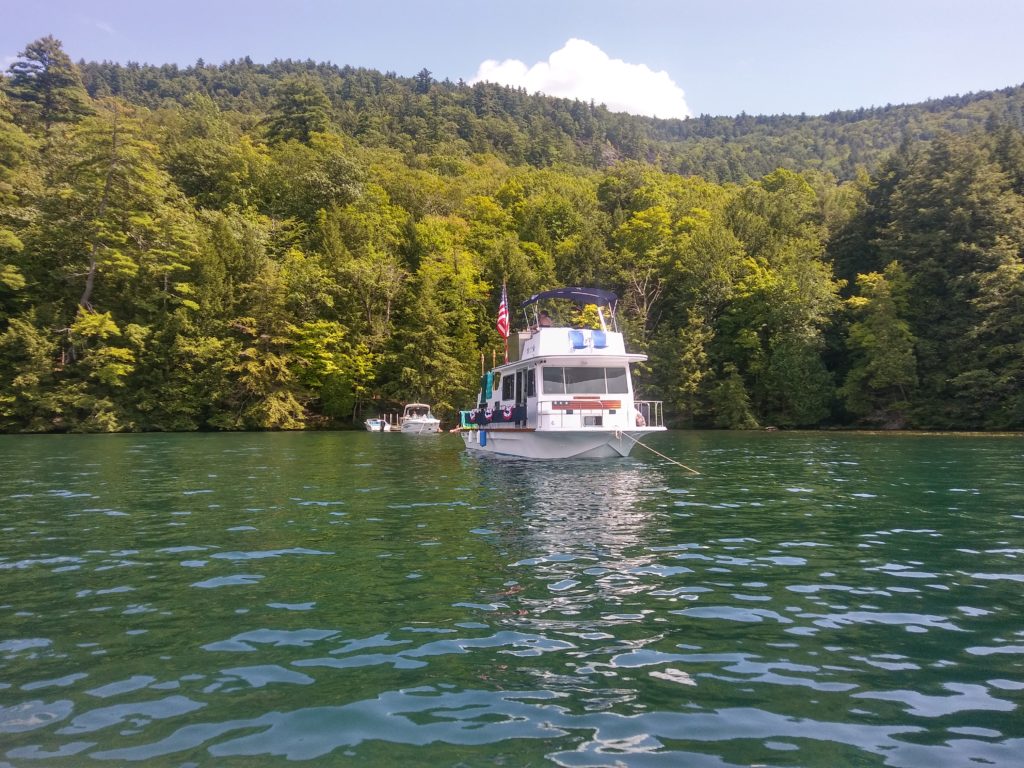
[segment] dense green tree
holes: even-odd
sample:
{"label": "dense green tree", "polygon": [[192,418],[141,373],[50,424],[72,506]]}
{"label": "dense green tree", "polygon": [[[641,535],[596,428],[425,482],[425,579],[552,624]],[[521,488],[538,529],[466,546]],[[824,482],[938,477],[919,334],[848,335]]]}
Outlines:
{"label": "dense green tree", "polygon": [[916,339],[921,389],[917,421],[924,426],[982,426],[968,399],[957,398],[957,382],[963,374],[983,367],[971,332],[980,324],[979,288],[990,274],[1018,262],[1024,247],[1024,209],[1006,174],[994,160],[987,141],[943,134],[914,157],[904,179],[893,188],[890,202],[891,218],[880,239],[881,252],[892,260],[900,260],[910,281],[908,319]]}
{"label": "dense green tree", "polygon": [[63,49],[61,42],[51,36],[46,36],[30,44],[19,54],[19,59],[9,66],[9,90],[18,112],[25,125],[47,129],[59,123],[73,122],[91,112],[90,100],[77,69]]}
{"label": "dense green tree", "polygon": [[408,297],[401,331],[396,334],[393,381],[415,399],[435,404],[444,412],[454,410],[472,398],[478,357],[477,328],[487,290],[480,278],[481,271],[478,257],[463,247],[468,228],[460,218],[429,217],[416,225],[416,244],[419,266],[411,284],[412,291]]}
{"label": "dense green tree", "polygon": [[892,254],[885,254],[880,246],[884,231],[892,219],[891,205],[893,192],[905,177],[918,147],[905,141],[894,154],[887,158],[874,178],[858,180],[857,185],[863,192],[863,199],[857,205],[855,214],[844,220],[832,234],[828,246],[828,254],[833,264],[836,277],[843,281],[848,292],[852,293],[855,287],[857,275],[883,271],[886,265],[894,258]]}
{"label": "dense green tree", "polygon": [[0,429],[7,431],[40,432],[52,430],[60,426],[64,404],[56,386],[57,374],[55,362],[59,357],[57,338],[40,327],[34,311],[23,316],[9,318],[4,331],[0,336],[0,396]]}
{"label": "dense green tree", "polygon": [[233,205],[243,208],[257,205],[260,201],[260,192],[265,186],[271,160],[267,148],[236,128],[208,96],[195,94],[186,99],[186,108],[178,110],[171,116],[163,116],[166,127],[165,152],[167,169],[178,187],[200,207],[218,209]]}
{"label": "dense green tree", "polygon": [[401,257],[406,244],[407,212],[391,203],[385,190],[378,185],[370,184],[360,198],[345,206],[318,213],[318,244],[337,285],[341,318],[375,351],[380,352],[394,330],[394,316],[409,281],[411,268]]}
{"label": "dense green tree", "polygon": [[1019,128],[1024,89],[1018,87],[919,104],[853,110],[815,117],[803,115],[716,117],[706,115],[688,120],[664,120],[613,113],[601,106],[525,93],[493,84],[437,83],[424,70],[410,78],[355,68],[286,60],[259,67],[243,58],[216,66],[205,64],[186,67],[88,62],[82,66],[85,84],[94,98],[113,94],[152,109],[201,91],[215,100],[221,109],[261,117],[269,112],[276,96],[276,87],[285,77],[316,79],[331,99],[331,118],[338,129],[356,137],[366,146],[397,148],[401,153],[448,154],[454,146],[459,156],[491,152],[512,163],[548,166],[561,162],[604,168],[623,160],[650,162],[664,172],[702,176],[717,183],[748,183],[782,166],[831,174],[844,181],[855,179],[860,167],[873,172],[905,135],[915,140],[928,138],[941,129],[965,132],[983,127],[994,112]]}
{"label": "dense green tree", "polygon": [[364,343],[350,344],[346,330],[340,323],[320,320],[303,323],[295,332],[294,354],[299,363],[299,379],[317,400],[318,411],[328,418],[344,422],[358,417],[361,405],[372,398],[372,390],[382,355],[373,353]]}
{"label": "dense green tree", "polygon": [[616,283],[624,287],[623,302],[631,317],[635,317],[636,341],[645,342],[649,332],[651,312],[666,288],[668,269],[673,253],[671,218],[668,210],[663,205],[655,205],[633,213],[612,233],[618,253]]}
{"label": "dense green tree", "polygon": [[242,349],[241,343],[234,338],[204,334],[193,323],[193,318],[180,311],[170,317],[165,325],[157,329],[137,356],[135,368],[129,378],[129,385],[133,390],[132,402],[136,427],[143,430],[186,431],[210,428],[228,405],[233,381],[229,372],[233,371]]}
{"label": "dense green tree", "polygon": [[[20,235],[35,214],[34,206],[29,203],[32,191],[39,186],[39,179],[28,163],[35,150],[34,142],[12,121],[12,115],[2,82],[0,82],[0,317],[15,310],[16,294],[27,285],[19,264],[19,256],[25,248]],[[0,318],[0,331],[4,321]]]}
{"label": "dense green tree", "polygon": [[190,302],[189,264],[195,249],[191,215],[167,174],[160,167],[159,149],[149,140],[139,119],[113,99],[100,105],[96,115],[81,122],[60,154],[53,180],[58,192],[43,203],[32,241],[37,270],[34,281],[48,286],[44,293],[62,303],[66,318],[76,304],[91,311],[95,305],[106,308],[125,303],[126,293],[146,303],[149,311]]}
{"label": "dense green tree", "polygon": [[268,139],[273,142],[288,141],[308,142],[315,133],[323,133],[329,130],[332,122],[331,113],[331,106],[320,80],[311,76],[293,75],[287,77],[278,84],[274,91],[274,98],[266,124],[266,131]]}
{"label": "dense green tree", "polygon": [[994,158],[1008,178],[1013,192],[1019,195],[1024,195],[1024,134],[1021,130],[1022,126],[1015,127],[1006,122],[1000,122],[993,128],[994,140]]}
{"label": "dense green tree", "polygon": [[107,101],[72,130],[66,142],[50,149],[54,192],[39,203],[39,213],[25,236],[26,275],[39,308],[38,321],[63,340],[59,357],[61,371],[55,385],[75,407],[63,424],[67,429],[114,429],[134,426],[124,386],[153,327],[176,308],[198,310],[189,267],[195,253],[194,219],[178,192],[160,166],[159,149],[146,137],[143,123],[116,101]]}
{"label": "dense green tree", "polygon": [[271,151],[268,164],[260,175],[261,183],[259,206],[262,211],[280,218],[292,218],[302,227],[314,219],[318,211],[347,204],[358,198],[362,191],[364,172],[358,163],[352,159],[343,142],[331,135],[313,134],[303,143],[293,139],[277,143]]}
{"label": "dense green tree", "polygon": [[748,254],[745,273],[737,282],[735,296],[722,320],[726,331],[719,354],[737,365],[740,373],[748,377],[751,399],[761,420],[780,426],[808,426],[820,422],[829,412],[834,387],[820,355],[824,347],[823,331],[837,307],[839,285],[833,278],[830,267],[823,259],[824,238],[814,192],[803,178],[782,169],[745,188],[732,202],[729,213],[732,225]]}
{"label": "dense green tree", "polygon": [[743,379],[734,363],[726,363],[723,368],[722,376],[710,392],[710,403],[715,426],[731,429],[754,429],[759,426],[752,409],[750,398]]}
{"label": "dense green tree", "polygon": [[915,340],[905,316],[907,309],[907,280],[898,262],[893,262],[886,269],[884,274],[874,273],[859,276],[857,280],[859,295],[847,300],[858,318],[850,327],[848,343],[854,360],[840,391],[850,412],[865,423],[892,428],[901,428],[907,426],[910,403],[917,384],[916,361],[914,350]]}
{"label": "dense green tree", "polygon": [[250,313],[230,320],[231,339],[241,348],[225,370],[228,382],[224,396],[224,406],[210,421],[213,426],[230,429],[297,429],[303,426],[307,415],[305,404],[311,396],[298,379],[299,365],[294,353],[295,328],[288,310],[290,290],[288,265],[273,259],[265,259],[251,282],[242,286],[245,296],[245,307]]}
{"label": "dense green tree", "polygon": [[667,411],[676,425],[691,426],[703,424],[708,413],[709,386],[714,376],[708,351],[714,332],[702,314],[694,307],[687,311],[686,324],[677,329],[666,323],[656,339],[652,351],[653,369],[663,372],[657,378]]}
{"label": "dense green tree", "polygon": [[986,429],[1024,429],[1024,263],[1018,258],[1012,259],[980,277],[978,294],[973,303],[979,312],[979,321],[968,333],[974,352],[970,367],[958,374],[952,383],[958,401],[966,412],[971,423]]}

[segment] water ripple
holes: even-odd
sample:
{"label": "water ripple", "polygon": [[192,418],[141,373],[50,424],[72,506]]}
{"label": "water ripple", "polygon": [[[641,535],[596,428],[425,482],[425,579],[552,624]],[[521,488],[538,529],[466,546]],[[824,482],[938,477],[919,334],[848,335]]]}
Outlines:
{"label": "water ripple", "polygon": [[843,435],[676,433],[661,436],[660,451],[701,467],[699,478],[651,456],[604,462],[479,461],[448,436],[413,441],[399,435],[278,433],[257,435],[136,435],[0,440],[0,526],[6,541],[0,560],[0,767],[84,765],[274,766],[301,759],[312,764],[643,766],[884,765],[900,768],[980,764],[1017,768],[1024,749],[1024,638],[1019,609],[1023,546],[1019,440]]}

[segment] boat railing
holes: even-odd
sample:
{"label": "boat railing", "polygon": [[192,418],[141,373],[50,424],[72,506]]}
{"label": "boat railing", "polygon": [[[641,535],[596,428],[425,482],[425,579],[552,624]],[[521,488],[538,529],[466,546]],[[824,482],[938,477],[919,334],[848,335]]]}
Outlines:
{"label": "boat railing", "polygon": [[[551,428],[606,427],[612,426],[622,418],[612,416],[622,408],[620,401],[611,402],[603,401],[598,405],[587,402],[541,401],[538,405],[538,421]],[[634,402],[634,419],[627,419],[629,426],[648,427],[664,427],[664,422],[662,401],[640,400]]]}
{"label": "boat railing", "polygon": [[635,408],[642,418],[646,427],[664,427],[663,402],[654,400],[637,400],[633,402]]}

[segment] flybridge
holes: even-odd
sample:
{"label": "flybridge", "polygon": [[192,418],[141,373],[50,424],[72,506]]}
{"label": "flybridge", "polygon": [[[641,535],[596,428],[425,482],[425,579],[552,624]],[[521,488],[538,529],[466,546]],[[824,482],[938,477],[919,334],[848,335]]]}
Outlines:
{"label": "flybridge", "polygon": [[589,320],[595,321],[601,331],[618,330],[615,315],[617,296],[612,292],[600,289],[581,287],[566,287],[538,292],[519,304],[526,319],[526,325],[532,329],[551,325],[549,317],[545,323],[541,320],[547,316],[547,312],[541,309],[541,303],[558,304],[564,309],[567,302],[572,304],[572,311],[558,313],[564,317],[568,316],[571,320],[560,325],[581,328],[591,324],[584,317],[586,307],[591,306],[596,309],[596,314],[592,313]]}
{"label": "flybridge", "polygon": [[518,341],[511,351],[519,353],[512,361],[541,356],[567,356],[579,358],[593,356],[626,356],[623,336],[620,332],[591,329],[576,329],[560,327],[553,327],[532,331],[525,331],[515,334]]}

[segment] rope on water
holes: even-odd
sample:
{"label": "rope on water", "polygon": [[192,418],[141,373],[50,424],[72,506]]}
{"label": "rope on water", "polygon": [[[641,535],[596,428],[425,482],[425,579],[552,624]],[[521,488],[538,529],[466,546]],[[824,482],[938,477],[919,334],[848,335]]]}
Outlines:
{"label": "rope on water", "polygon": [[661,453],[628,434],[617,430],[617,435],[620,439],[624,436],[630,439],[636,444],[645,448],[660,457],[696,475],[700,475],[700,472],[692,468]]}

